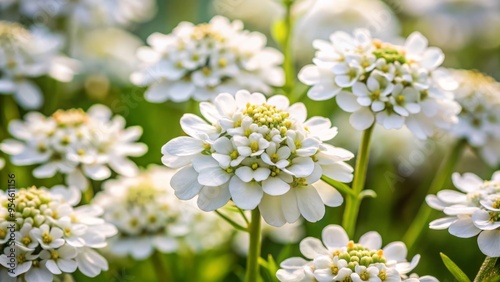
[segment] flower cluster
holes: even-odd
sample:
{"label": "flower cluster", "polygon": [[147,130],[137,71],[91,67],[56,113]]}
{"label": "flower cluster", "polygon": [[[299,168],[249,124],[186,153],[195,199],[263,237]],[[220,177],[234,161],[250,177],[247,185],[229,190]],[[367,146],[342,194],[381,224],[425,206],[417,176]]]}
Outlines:
{"label": "flower cluster", "polygon": [[63,41],[61,37],[50,33],[43,28],[37,27],[30,31],[15,23],[0,21],[0,93],[7,94],[13,94],[18,104],[23,107],[29,109],[39,108],[43,103],[43,96],[39,87],[29,79],[45,75],[48,75],[60,81],[69,81],[73,78],[73,74],[75,69],[75,62],[59,54],[63,46]]}
{"label": "flower cluster", "polygon": [[[66,273],[72,273],[78,269],[86,276],[95,277],[103,270],[108,270],[107,261],[93,249],[106,247],[106,238],[115,234],[116,230],[113,226],[106,223],[99,216],[103,211],[95,206],[87,206],[73,207],[80,199],[80,192],[57,186],[50,191],[33,187],[17,190],[14,199],[6,193],[0,194],[0,246],[2,250],[0,257],[0,281],[17,281],[38,282],[53,281],[54,275],[60,275]],[[15,245],[10,243],[11,232],[13,232]],[[13,253],[16,259],[11,259]],[[14,211],[8,210],[13,207]]]}
{"label": "flower cluster", "polygon": [[130,255],[136,259],[144,259],[150,256],[155,250],[168,253],[176,252],[183,248],[188,248],[194,251],[201,251],[218,246],[227,241],[231,230],[221,219],[214,214],[200,211],[193,202],[187,202],[181,201],[175,197],[169,183],[174,171],[164,167],[152,166],[135,177],[125,177],[105,182],[104,191],[97,194],[93,202],[104,210],[103,218],[116,226],[119,232],[117,236],[110,239],[109,243],[111,253],[118,255]]}
{"label": "flower cluster", "polygon": [[12,156],[12,164],[17,165],[25,165],[42,164],[33,170],[33,175],[38,178],[53,177],[58,171],[66,176],[67,185],[78,187],[81,191],[88,189],[88,177],[94,180],[103,180],[109,178],[111,174],[108,164],[115,172],[124,175],[134,175],[137,171],[137,166],[126,156],[139,156],[145,153],[147,148],[144,144],[135,142],[143,132],[139,125],[125,129],[125,121],[120,115],[112,118],[112,113],[107,107],[100,105],[93,105],[87,113],[80,109],[60,110],[49,117],[33,112],[27,114],[25,121],[14,120],[9,125],[9,132],[18,140],[12,139],[5,140],[1,145],[0,149]]}
{"label": "flower cluster", "polygon": [[466,139],[471,146],[477,148],[482,158],[494,167],[500,164],[500,83],[490,77],[475,71],[453,70],[452,73],[454,77],[459,84],[458,88],[455,92],[455,99],[460,105],[463,108],[459,115],[459,123],[451,128],[450,132],[457,137]]}
{"label": "flower cluster", "polygon": [[407,274],[416,267],[420,259],[419,255],[414,256],[410,263],[406,261],[407,249],[403,242],[393,242],[381,249],[382,239],[379,233],[372,231],[363,235],[357,244],[349,239],[344,229],[337,225],[329,225],[322,230],[322,242],[318,239],[310,237],[304,239],[300,244],[301,253],[309,260],[298,257],[289,258],[281,263],[281,269],[277,271],[277,276],[280,281],[317,281],[321,282],[340,281],[352,281],[356,282],[367,281],[416,281],[437,282],[438,280],[430,276],[415,278],[413,274],[408,278]]}
{"label": "flower cluster", "polygon": [[312,100],[326,100],[335,97],[338,105],[346,112],[351,112],[350,123],[356,129],[363,130],[371,126],[375,121],[388,129],[396,129],[406,125],[419,139],[424,139],[433,134],[435,127],[448,127],[457,122],[457,115],[460,108],[449,91],[455,84],[450,82],[449,77],[444,70],[438,68],[444,60],[444,56],[440,48],[428,47],[427,39],[417,32],[410,35],[403,46],[388,43],[372,38],[367,30],[357,29],[352,36],[343,32],[335,32],[330,37],[331,42],[319,40],[313,42],[317,50],[313,65],[305,66],[299,74],[299,79],[306,84],[314,86],[307,93]]}
{"label": "flower cluster", "polygon": [[200,110],[209,123],[197,116],[186,113],[181,119],[181,126],[190,137],[178,137],[168,142],[162,149],[164,156],[162,160],[165,165],[174,168],[181,168],[172,179],[171,184],[180,199],[191,199],[198,194],[198,206],[202,209],[208,211],[223,207],[231,198],[238,208],[249,210],[254,209],[258,206],[267,223],[276,226],[294,222],[302,215],[306,220],[314,222],[322,218],[325,212],[325,204],[329,206],[338,206],[344,201],[339,192],[319,179],[323,174],[333,179],[343,182],[351,182],[353,168],[343,162],[352,158],[353,154],[346,150],[322,143],[333,138],[338,131],[327,118],[314,117],[306,121],[307,112],[305,107],[301,102],[290,106],[287,97],[277,95],[267,99],[261,94],[240,90],[234,96],[223,92],[215,98],[214,103],[204,102],[200,104]]}
{"label": "flower cluster", "polygon": [[462,238],[469,238],[479,234],[477,240],[480,250],[486,255],[492,257],[500,257],[500,251],[500,171],[496,171],[490,181],[484,181],[474,174],[470,173],[466,173],[461,176],[457,173],[453,174],[452,179],[455,186],[464,193],[451,190],[443,190],[434,195],[427,195],[426,202],[433,208],[444,212],[448,216],[432,221],[429,228],[438,230],[447,229],[453,235]]}
{"label": "flower cluster", "polygon": [[185,101],[192,98],[199,101],[212,100],[218,93],[225,92],[233,93],[240,89],[245,89],[267,93],[271,92],[271,86],[278,86],[282,85],[284,77],[282,69],[277,66],[283,61],[282,56],[277,50],[265,47],[266,39],[262,33],[244,31],[241,22],[237,21],[231,22],[222,16],[216,16],[207,24],[194,25],[187,22],[180,23],[174,30],[172,34],[167,35],[156,33],[147,38],[151,48],[145,47],[138,50],[139,59],[144,62],[140,71],[132,74],[131,79],[134,84],[149,87],[145,94],[146,99],[151,102],[163,102],[169,99],[175,102]]}

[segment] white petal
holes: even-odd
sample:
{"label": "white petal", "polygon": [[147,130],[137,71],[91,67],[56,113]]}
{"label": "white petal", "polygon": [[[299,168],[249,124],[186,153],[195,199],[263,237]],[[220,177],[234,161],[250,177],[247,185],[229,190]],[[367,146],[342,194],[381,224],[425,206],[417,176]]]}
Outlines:
{"label": "white petal", "polygon": [[478,245],[481,251],[484,254],[490,257],[500,257],[500,230],[487,230],[489,231],[484,231],[479,234],[477,241],[478,241]]}
{"label": "white petal", "polygon": [[321,166],[323,174],[335,180],[346,183],[351,182],[353,178],[353,168],[349,165],[343,162],[339,162],[331,165],[325,165]]}
{"label": "white petal", "polygon": [[299,80],[303,83],[308,85],[312,85],[317,83],[320,81],[320,77],[321,75],[318,67],[314,65],[305,65],[300,71],[298,75]]}
{"label": "white petal", "polygon": [[370,127],[373,123],[375,119],[375,118],[372,112],[367,108],[363,108],[351,114],[351,115],[349,119],[350,124],[357,130],[364,130]]}
{"label": "white petal", "polygon": [[340,206],[343,202],[343,198],[342,196],[335,188],[320,180],[313,185],[316,189],[322,200],[324,204],[330,207],[335,207]]}
{"label": "white petal", "polygon": [[343,110],[347,112],[354,112],[361,108],[361,107],[357,101],[357,97],[351,93],[345,91],[341,91],[338,95],[336,99],[338,106]]}
{"label": "white petal", "polygon": [[372,231],[368,232],[361,236],[359,240],[359,244],[369,249],[373,249],[377,250],[381,248],[382,244],[382,238],[378,232]]}
{"label": "white petal", "polygon": [[297,221],[300,216],[300,211],[298,207],[297,201],[297,197],[294,189],[292,189],[288,191],[288,192],[281,196],[283,213],[288,223],[293,223]]}
{"label": "white petal", "polygon": [[202,185],[198,183],[197,178],[198,174],[191,165],[183,168],[176,172],[176,173],[172,178],[170,182],[171,187],[175,190],[175,194],[179,199],[184,200],[188,200],[192,198],[200,192]]}
{"label": "white petal", "polygon": [[450,234],[451,234],[460,238],[469,238],[475,236],[481,232],[481,230],[476,227],[473,223],[471,218],[469,217],[465,217],[467,218],[462,218],[458,220],[450,225],[449,230]]}
{"label": "white petal", "polygon": [[481,178],[476,175],[472,173],[464,173],[462,176],[458,173],[454,173],[452,176],[452,180],[455,186],[459,189],[464,192],[471,192],[477,190],[482,185],[483,181]]}
{"label": "white petal", "polygon": [[178,137],[169,141],[165,146],[168,153],[175,156],[187,156],[197,154],[204,150],[203,144],[204,145],[203,141],[190,137]]}
{"label": "white petal", "polygon": [[268,178],[262,182],[262,188],[264,192],[265,193],[269,195],[274,196],[282,195],[289,191],[290,189],[290,184],[287,183],[278,177],[270,177]]}
{"label": "white petal", "polygon": [[195,138],[200,136],[200,133],[204,133],[209,134],[213,133],[216,131],[214,127],[210,125],[198,116],[191,114],[184,114],[181,119],[180,122],[182,128],[184,132],[190,136]]}
{"label": "white petal", "polygon": [[271,196],[264,194],[262,199],[259,205],[259,209],[264,220],[270,225],[278,227],[283,226],[286,222],[286,220],[282,210],[280,197]]}
{"label": "white petal", "polygon": [[38,167],[33,170],[33,175],[37,178],[47,178],[51,177],[55,175],[57,171],[57,166],[53,163],[48,163]]}
{"label": "white petal", "polygon": [[246,182],[250,182],[253,178],[253,170],[249,167],[245,166],[239,167],[241,168],[236,169],[235,173],[239,178],[241,181]]}
{"label": "white petal", "polygon": [[447,229],[453,223],[459,219],[456,217],[444,217],[446,218],[441,218],[430,222],[429,227],[430,229],[439,230]]}
{"label": "white petal", "polygon": [[295,176],[298,177],[304,177],[308,176],[313,172],[314,168],[314,163],[312,159],[308,157],[297,157],[292,160],[292,165],[286,169],[289,171]]}
{"label": "white petal", "polygon": [[337,225],[329,225],[323,229],[322,234],[322,239],[325,245],[326,246],[330,249],[338,249],[344,247],[346,247],[349,241],[349,238],[346,232],[341,226]]}
{"label": "white petal", "polygon": [[407,260],[406,259],[407,253],[407,249],[406,245],[402,242],[392,242],[383,248],[384,256],[389,260],[394,260],[399,262]]}
{"label": "white petal", "polygon": [[165,82],[156,83],[152,84],[146,91],[144,94],[145,95],[145,99],[149,102],[156,103],[161,103],[167,100],[168,99],[169,89],[171,82],[167,81],[163,81]]}
{"label": "white petal", "polygon": [[230,200],[231,196],[228,188],[228,184],[216,187],[210,187],[206,186],[202,188],[199,194],[198,198],[197,203],[200,209],[204,211],[212,211],[217,209],[223,206]]}
{"label": "white petal", "polygon": [[262,188],[255,182],[246,183],[242,181],[237,177],[233,177],[229,183],[229,188],[232,198],[234,202],[239,208],[249,210],[255,209],[261,201],[263,194]]}
{"label": "white petal", "polygon": [[437,193],[437,195],[438,199],[447,203],[452,204],[458,204],[463,203],[467,201],[467,198],[465,194],[456,191],[450,190],[442,190]]}
{"label": "white petal", "polygon": [[35,109],[40,108],[43,102],[43,96],[39,88],[34,84],[28,81],[24,81],[17,83],[17,90],[14,96],[17,101],[23,108],[30,109]]}
{"label": "white petal", "polygon": [[300,212],[305,219],[310,222],[314,222],[318,221],[324,217],[325,211],[325,207],[323,203],[321,198],[316,190],[311,186],[306,187],[298,188],[296,192],[297,196],[297,201]]}
{"label": "white petal", "polygon": [[189,100],[196,88],[194,84],[190,82],[186,82],[181,80],[179,81],[174,82],[176,83],[172,83],[168,89],[169,98],[174,102],[183,102]]}
{"label": "white petal", "polygon": [[97,164],[95,165],[83,165],[83,170],[84,174],[90,177],[91,179],[96,180],[103,180],[108,178],[111,176],[111,172],[109,168],[106,166]]}
{"label": "white petal", "polygon": [[329,254],[328,250],[324,247],[322,243],[319,239],[311,237],[307,237],[300,242],[300,250],[301,252],[304,256],[305,257],[309,259],[313,259],[318,256],[323,255],[327,255]]}

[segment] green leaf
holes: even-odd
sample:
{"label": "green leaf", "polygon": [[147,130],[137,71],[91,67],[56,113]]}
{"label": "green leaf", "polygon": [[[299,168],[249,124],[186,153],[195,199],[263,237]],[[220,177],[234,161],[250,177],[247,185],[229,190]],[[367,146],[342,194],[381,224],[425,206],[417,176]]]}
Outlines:
{"label": "green leaf", "polygon": [[460,268],[447,256],[443,253],[439,253],[446,267],[453,276],[460,282],[470,282],[470,280]]}

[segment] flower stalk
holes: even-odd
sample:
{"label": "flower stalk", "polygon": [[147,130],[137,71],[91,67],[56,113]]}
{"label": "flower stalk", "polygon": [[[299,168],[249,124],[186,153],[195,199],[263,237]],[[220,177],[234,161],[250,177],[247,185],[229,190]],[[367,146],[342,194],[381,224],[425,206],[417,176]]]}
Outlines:
{"label": "flower stalk", "polygon": [[172,276],[170,272],[169,273],[169,268],[164,265],[164,262],[162,254],[160,252],[156,251],[156,253],[155,251],[151,257],[151,259],[152,263],[159,281],[172,281]]}
{"label": "flower stalk", "polygon": [[247,260],[246,275],[245,282],[257,282],[259,275],[259,267],[258,260],[260,256],[261,234],[261,218],[260,213],[258,207],[252,211],[251,216],[251,221],[249,230],[250,236],[250,242],[248,256]]}
{"label": "flower stalk", "polygon": [[293,0],[285,0],[283,1],[285,8],[285,17],[284,21],[285,27],[285,36],[283,44],[284,63],[285,81],[284,89],[286,94],[289,96],[294,87],[295,81],[295,69],[293,59],[293,50],[292,46],[293,34],[293,20],[291,10],[293,4]]}
{"label": "flower stalk", "polygon": [[496,257],[489,257],[487,256],[483,262],[477,275],[474,280],[474,282],[476,282],[487,281],[489,277],[490,278],[500,277],[500,268],[496,265],[498,258]]}
{"label": "flower stalk", "polygon": [[354,233],[362,197],[360,197],[365,184],[367,169],[369,156],[371,135],[372,135],[374,124],[364,131],[357,156],[353,182],[352,183],[352,188],[353,194],[349,194],[346,200],[346,205],[343,218],[343,222],[342,224],[349,236],[352,237]]}
{"label": "flower stalk", "polygon": [[[462,139],[457,142],[442,163],[431,184],[427,193],[425,194],[434,194],[441,190],[449,181],[456,165],[462,154],[467,143],[466,141]],[[402,240],[405,242],[409,249],[411,249],[418,239],[428,222],[432,209],[424,202],[421,206],[415,218],[412,222]]]}

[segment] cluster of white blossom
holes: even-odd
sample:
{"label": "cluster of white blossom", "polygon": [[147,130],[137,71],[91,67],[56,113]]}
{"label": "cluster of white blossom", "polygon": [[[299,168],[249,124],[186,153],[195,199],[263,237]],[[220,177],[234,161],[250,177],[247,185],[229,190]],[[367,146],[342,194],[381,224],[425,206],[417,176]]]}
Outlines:
{"label": "cluster of white blossom", "polygon": [[433,134],[435,127],[447,128],[459,121],[456,116],[461,109],[453,99],[451,91],[455,85],[444,70],[439,68],[444,59],[443,51],[434,47],[428,47],[427,39],[417,32],[410,35],[403,46],[388,43],[372,38],[367,30],[357,29],[352,36],[344,32],[335,32],[330,37],[330,42],[319,40],[314,41],[314,47],[318,49],[312,65],[305,66],[299,74],[299,79],[306,84],[314,86],[307,93],[312,100],[326,100],[335,97],[338,105],[346,112],[351,112],[350,122],[353,127],[359,130],[368,129],[375,121],[388,129],[397,129],[405,125],[420,139],[424,139]]}
{"label": "cluster of white blossom", "polygon": [[141,156],[148,150],[145,144],[135,142],[142,134],[141,127],[135,126],[125,129],[125,121],[123,117],[119,116],[112,117],[112,112],[106,107],[102,105],[93,105],[87,113],[80,109],[60,110],[48,117],[36,112],[27,113],[25,121],[15,120],[10,122],[9,131],[15,139],[7,139],[0,145],[0,149],[11,156],[12,164],[22,166],[26,165],[41,164],[32,172],[36,178],[44,178],[53,177],[58,171],[66,176],[66,184],[77,187],[82,191],[88,188],[88,178],[95,180],[104,180],[111,176],[110,166],[117,174],[132,176],[137,172],[137,167],[134,162],[128,160],[126,156]]}
{"label": "cluster of white blossom", "polygon": [[162,149],[163,156],[162,160],[165,165],[174,168],[181,168],[173,177],[171,183],[178,198],[186,200],[198,195],[198,206],[205,211],[215,210],[223,206],[231,199],[241,209],[252,210],[258,206],[267,223],[276,226],[297,221],[301,214],[306,220],[314,222],[321,219],[325,212],[325,204],[329,206],[339,206],[343,201],[342,194],[319,179],[324,175],[341,182],[351,182],[353,168],[344,162],[352,158],[354,154],[344,149],[338,148],[322,142],[330,140],[337,134],[337,128],[332,127],[329,119],[321,117],[313,117],[306,121],[307,113],[305,106],[300,102],[289,106],[289,100],[284,96],[276,95],[266,100],[264,95],[241,90],[234,96],[224,92],[215,98],[214,103],[204,102],[200,104],[200,110],[207,121],[193,114],[185,114],[181,119],[181,126],[189,136],[172,139]]}
{"label": "cluster of white blossom", "polygon": [[275,49],[266,47],[266,37],[260,33],[243,30],[243,24],[239,21],[231,22],[224,17],[216,16],[207,24],[194,25],[188,22],[182,22],[168,35],[157,33],[152,34],[148,39],[149,46],[138,49],[138,58],[144,62],[139,71],[131,75],[132,82],[137,85],[149,87],[145,94],[146,100],[153,102],[162,102],[169,100],[180,102],[193,98],[199,101],[213,100],[218,93],[225,92],[233,93],[238,90],[243,89],[268,93],[272,90],[271,86],[279,86],[283,84],[284,77],[282,69],[278,65],[283,61],[283,56]]}
{"label": "cluster of white blossom", "polygon": [[66,82],[72,79],[76,67],[76,63],[68,58],[61,55],[61,50],[63,47],[63,38],[58,35],[51,33],[43,27],[37,26],[33,27],[31,31],[27,30],[19,24],[5,21],[0,21],[0,94],[13,94],[16,101],[21,107],[29,109],[39,108],[43,103],[43,96],[40,89],[31,79],[42,76],[48,75],[58,80]]}
{"label": "cluster of white blossom", "polygon": [[56,25],[56,20],[63,17],[73,24],[87,26],[101,26],[120,25],[124,26],[149,20],[155,13],[156,6],[156,2],[152,0],[5,0],[0,5],[5,9],[14,8],[23,17],[31,18],[39,22],[49,25]]}
{"label": "cluster of white blossom", "polygon": [[110,251],[116,255],[130,255],[136,259],[146,259],[156,250],[167,253],[178,252],[184,248],[198,252],[219,246],[227,241],[232,232],[227,223],[214,214],[200,211],[192,201],[181,201],[176,198],[169,183],[175,171],[164,167],[151,166],[146,170],[134,177],[124,177],[114,180],[110,180],[104,183],[104,191],[97,194],[92,202],[104,210],[103,219],[115,225],[118,230],[118,235],[109,240]]}
{"label": "cluster of white blossom", "polygon": [[0,257],[0,280],[7,282],[23,281],[30,282],[42,282],[53,281],[54,276],[75,272],[77,268],[85,275],[89,277],[95,277],[103,270],[108,270],[107,261],[93,249],[106,247],[106,238],[116,234],[116,228],[99,217],[102,212],[100,208],[93,206],[72,207],[81,200],[79,191],[72,190],[56,185],[51,191],[34,187],[16,190],[15,197],[4,191],[0,196],[0,246],[2,250]]}
{"label": "cluster of white blossom", "polygon": [[451,128],[450,132],[457,137],[466,139],[468,143],[479,151],[481,157],[492,166],[497,166],[500,162],[500,83],[488,76],[475,71],[457,70],[453,70],[452,73],[459,86],[455,92],[455,99],[460,105],[463,108],[459,115],[459,123]]}
{"label": "cluster of white blossom", "polygon": [[457,173],[453,174],[452,179],[454,184],[461,192],[450,190],[443,190],[434,195],[428,195],[426,198],[428,205],[435,209],[442,211],[448,216],[435,220],[430,223],[430,228],[439,230],[446,229],[453,235],[462,238],[469,238],[479,234],[477,240],[480,250],[486,255],[492,257],[500,257],[500,171],[496,171],[490,181],[484,181],[476,175],[472,173],[466,173],[461,176]]}
{"label": "cluster of white blossom", "polygon": [[415,255],[410,263],[406,261],[407,251],[405,244],[401,242],[393,242],[381,249],[382,239],[379,233],[372,231],[363,235],[357,244],[350,240],[344,229],[337,225],[329,225],[322,230],[322,241],[312,237],[305,238],[300,244],[301,253],[309,260],[298,257],[294,257],[287,259],[281,263],[281,269],[277,271],[277,276],[280,281],[324,282],[337,281],[351,281],[355,282],[374,281],[439,282],[436,278],[429,276],[424,276],[416,279],[414,273],[408,278],[407,274],[416,267],[420,259],[420,255]]}

